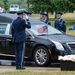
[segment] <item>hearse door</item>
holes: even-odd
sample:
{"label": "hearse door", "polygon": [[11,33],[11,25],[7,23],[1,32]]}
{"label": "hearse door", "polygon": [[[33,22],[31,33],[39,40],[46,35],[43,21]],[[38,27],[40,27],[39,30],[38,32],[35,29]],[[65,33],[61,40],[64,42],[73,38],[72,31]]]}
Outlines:
{"label": "hearse door", "polygon": [[26,54],[25,54],[27,58],[30,58],[31,57],[30,53],[31,55],[31,42],[32,44],[31,37],[32,37],[27,31],[26,34]]}
{"label": "hearse door", "polygon": [[15,50],[14,43],[12,41],[11,28],[11,26],[10,26],[8,38],[7,36],[6,41],[6,54],[13,55],[15,55]]}
{"label": "hearse door", "polygon": [[5,31],[6,33],[7,24],[1,23],[0,24],[0,55],[5,55],[7,51],[6,50],[6,38]]}
{"label": "hearse door", "polygon": [[0,55],[4,55],[6,50],[5,38],[4,37],[0,37]]}
{"label": "hearse door", "polygon": [[14,43],[12,42],[12,38],[6,38],[6,54],[12,55],[16,54],[15,53]]}

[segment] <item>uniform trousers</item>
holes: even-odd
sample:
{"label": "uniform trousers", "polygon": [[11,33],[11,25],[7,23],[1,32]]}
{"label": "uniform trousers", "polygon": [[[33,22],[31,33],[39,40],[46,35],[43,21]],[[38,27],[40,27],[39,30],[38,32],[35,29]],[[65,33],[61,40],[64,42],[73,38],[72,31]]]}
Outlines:
{"label": "uniform trousers", "polygon": [[15,45],[15,52],[16,58],[15,56],[16,62],[16,69],[20,69],[24,67],[24,62],[25,50],[25,42],[24,41],[22,42],[16,42]]}

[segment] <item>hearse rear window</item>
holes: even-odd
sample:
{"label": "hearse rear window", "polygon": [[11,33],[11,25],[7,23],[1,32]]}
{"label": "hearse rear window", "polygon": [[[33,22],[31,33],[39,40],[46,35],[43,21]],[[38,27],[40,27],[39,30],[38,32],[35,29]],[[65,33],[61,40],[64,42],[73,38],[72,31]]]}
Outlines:
{"label": "hearse rear window", "polygon": [[5,24],[0,24],[0,34],[5,34],[6,29],[7,25]]}

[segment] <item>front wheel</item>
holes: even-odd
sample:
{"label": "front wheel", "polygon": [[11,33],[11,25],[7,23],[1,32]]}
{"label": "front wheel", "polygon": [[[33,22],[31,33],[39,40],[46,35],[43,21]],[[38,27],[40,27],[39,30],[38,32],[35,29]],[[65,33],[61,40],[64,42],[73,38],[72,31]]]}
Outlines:
{"label": "front wheel", "polygon": [[40,46],[35,49],[33,57],[35,62],[38,66],[44,67],[49,65],[50,63],[51,65],[51,58],[49,53],[47,49],[48,48],[42,47],[44,46]]}

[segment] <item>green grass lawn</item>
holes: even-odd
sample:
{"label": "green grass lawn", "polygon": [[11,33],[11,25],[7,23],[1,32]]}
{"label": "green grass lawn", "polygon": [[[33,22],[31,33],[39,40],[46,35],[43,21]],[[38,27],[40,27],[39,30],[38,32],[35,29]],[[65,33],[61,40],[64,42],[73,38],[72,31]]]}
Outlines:
{"label": "green grass lawn", "polygon": [[0,73],[0,75],[75,75],[75,71],[54,71],[42,72],[37,72],[31,71],[33,72],[29,71],[20,71],[16,72],[12,72]]}

